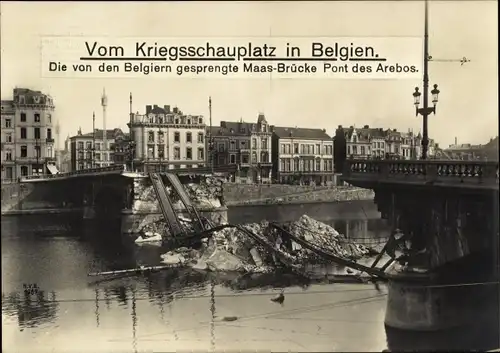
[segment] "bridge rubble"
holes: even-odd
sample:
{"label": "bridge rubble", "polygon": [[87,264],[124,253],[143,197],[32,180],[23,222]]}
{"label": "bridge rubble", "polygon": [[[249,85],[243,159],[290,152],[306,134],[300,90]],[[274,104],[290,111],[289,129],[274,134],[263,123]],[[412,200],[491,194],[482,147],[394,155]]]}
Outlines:
{"label": "bridge rubble", "polygon": [[[196,249],[184,247],[172,250],[162,256],[162,262],[167,264],[180,263],[202,270],[222,271],[265,272],[273,272],[277,266],[282,265],[270,249],[262,245],[236,228],[226,228],[213,233],[212,237],[203,239],[200,247]],[[286,225],[288,231],[295,236],[304,239],[315,246],[323,248],[335,255],[351,261],[355,261],[367,256],[373,255],[373,250],[349,240],[333,228],[304,214],[299,220]],[[259,223],[244,224],[241,227],[268,240],[277,249],[287,254],[292,265],[301,266],[308,264],[318,264],[325,263],[325,260],[313,252],[288,239],[284,239],[268,222],[264,221]]]}
{"label": "bridge rubble", "polygon": [[[136,243],[154,242],[168,246],[171,250],[162,255],[162,263],[180,265],[201,270],[221,271],[272,272],[278,267],[283,267],[298,269],[307,265],[332,263],[335,258],[344,266],[373,254],[373,250],[346,238],[335,229],[306,215],[293,222],[279,225],[265,221],[240,225],[229,225],[224,218],[210,220],[200,215],[195,209],[200,208],[218,209],[224,206],[222,180],[209,176],[196,177],[183,180],[182,185],[175,176],[168,174],[164,176],[152,174],[151,179],[154,185],[154,193],[146,188],[142,193],[152,199],[156,196],[162,199],[159,203],[166,203],[162,207],[166,218],[147,223],[141,228],[141,236],[137,238]],[[178,210],[176,215],[165,211],[169,205]]]}

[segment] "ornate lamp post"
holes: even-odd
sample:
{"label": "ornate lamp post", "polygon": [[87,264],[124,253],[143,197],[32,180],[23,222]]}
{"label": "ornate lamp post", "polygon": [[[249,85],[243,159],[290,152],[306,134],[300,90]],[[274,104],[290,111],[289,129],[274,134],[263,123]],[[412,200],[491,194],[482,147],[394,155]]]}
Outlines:
{"label": "ornate lamp post", "polygon": [[428,133],[428,117],[431,113],[436,114],[436,107],[438,100],[439,91],[436,84],[431,92],[433,96],[432,102],[433,106],[429,108],[428,95],[429,82],[428,71],[429,54],[428,45],[428,1],[426,0],[425,3],[425,15],[424,38],[424,46],[423,91],[423,107],[419,109],[421,94],[418,87],[415,88],[415,92],[413,93],[415,108],[416,106],[416,115],[421,114],[423,118],[423,127],[422,150],[421,160],[427,159],[428,146],[429,142]]}

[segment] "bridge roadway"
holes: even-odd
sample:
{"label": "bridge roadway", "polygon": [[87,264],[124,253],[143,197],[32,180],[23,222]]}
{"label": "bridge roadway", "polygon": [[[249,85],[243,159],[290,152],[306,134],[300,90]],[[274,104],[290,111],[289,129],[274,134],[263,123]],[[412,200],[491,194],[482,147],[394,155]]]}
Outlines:
{"label": "bridge roadway", "polygon": [[[410,257],[406,266],[399,266],[389,285],[388,301],[385,321],[387,326],[401,329],[420,330],[436,330],[454,325],[467,324],[471,319],[469,314],[483,309],[487,312],[500,313],[499,281],[500,277],[499,238],[499,166],[497,162],[418,160],[347,160],[344,166],[343,180],[353,185],[374,190],[375,202],[383,218],[387,219],[393,228],[398,228],[411,239]],[[486,302],[485,297],[494,298],[490,307],[478,308]],[[462,285],[473,282],[482,282],[490,285]]]}

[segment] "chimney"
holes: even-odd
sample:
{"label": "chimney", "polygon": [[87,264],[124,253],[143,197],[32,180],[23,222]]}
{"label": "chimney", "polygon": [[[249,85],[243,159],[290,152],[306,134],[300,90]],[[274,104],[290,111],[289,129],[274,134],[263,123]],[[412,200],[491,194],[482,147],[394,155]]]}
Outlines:
{"label": "chimney", "polygon": [[152,106],[150,105],[146,105],[146,114],[152,113],[151,112],[152,110]]}
{"label": "chimney", "polygon": [[156,104],[153,106],[155,110],[156,108],[157,110],[158,106]]}
{"label": "chimney", "polygon": [[397,129],[392,130],[395,132],[397,132]]}
{"label": "chimney", "polygon": [[170,105],[164,105],[164,109],[167,114],[171,113],[170,112]]}
{"label": "chimney", "polygon": [[173,108],[173,113],[176,114],[178,113],[178,108],[176,107]]}
{"label": "chimney", "polygon": [[369,129],[369,125],[364,125],[363,129],[364,128],[365,129]]}
{"label": "chimney", "polygon": [[323,128],[322,130],[325,134],[326,133],[326,129]]}
{"label": "chimney", "polygon": [[226,122],[225,121],[221,121],[220,124],[222,128],[226,128]]}

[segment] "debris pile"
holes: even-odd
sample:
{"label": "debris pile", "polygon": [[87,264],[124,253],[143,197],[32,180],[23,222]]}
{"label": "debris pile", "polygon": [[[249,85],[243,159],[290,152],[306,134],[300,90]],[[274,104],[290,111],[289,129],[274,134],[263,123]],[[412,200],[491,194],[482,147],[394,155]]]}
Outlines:
{"label": "debris pile", "polygon": [[[290,224],[289,229],[290,233],[307,241],[308,242],[329,252],[336,256],[354,260],[369,254],[370,250],[366,247],[348,240],[344,235],[340,234],[337,230],[330,226],[314,219],[304,214],[299,220]],[[310,251],[301,248],[299,244],[294,244],[294,248],[310,253]]]}
{"label": "debris pile", "polygon": [[[201,248],[197,250],[182,248],[170,251],[162,256],[163,262],[168,264],[181,263],[199,270],[225,271],[266,272],[272,272],[278,263],[275,253],[269,247],[279,250],[289,261],[291,265],[303,265],[307,263],[315,263],[318,259],[318,255],[311,251],[303,248],[292,240],[283,239],[276,230],[271,228],[267,222],[242,225],[248,230],[264,239],[270,246],[266,248],[243,232],[235,228],[227,228],[214,233],[210,239],[203,239]],[[349,241],[332,227],[304,215],[297,221],[289,225],[288,231],[293,235],[301,238],[316,246],[342,258],[354,260],[370,254],[370,248]]]}
{"label": "debris pile", "polygon": [[223,200],[223,182],[218,178],[213,177],[209,176],[204,176],[200,178],[199,183],[188,183],[183,185],[188,195],[192,201],[194,203],[200,208],[218,208],[222,206]]}

